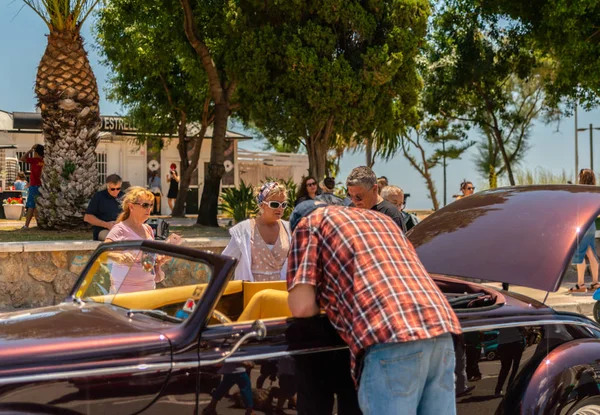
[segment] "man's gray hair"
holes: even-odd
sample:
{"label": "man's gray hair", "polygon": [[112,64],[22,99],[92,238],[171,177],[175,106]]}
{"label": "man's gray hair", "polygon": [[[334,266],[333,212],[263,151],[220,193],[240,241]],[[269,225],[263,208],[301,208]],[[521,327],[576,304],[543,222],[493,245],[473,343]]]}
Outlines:
{"label": "man's gray hair", "polygon": [[347,178],[346,183],[346,187],[353,186],[363,186],[369,188],[373,187],[377,182],[377,178],[375,174],[372,169],[366,166],[361,166],[353,169]]}
{"label": "man's gray hair", "polygon": [[117,174],[112,174],[106,177],[106,181],[107,185],[109,183],[116,184],[122,182],[122,178]]}

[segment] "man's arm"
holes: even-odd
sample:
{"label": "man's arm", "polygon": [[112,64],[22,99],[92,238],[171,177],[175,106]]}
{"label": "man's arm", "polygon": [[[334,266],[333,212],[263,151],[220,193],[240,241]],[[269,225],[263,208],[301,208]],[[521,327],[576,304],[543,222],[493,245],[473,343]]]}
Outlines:
{"label": "man's arm", "polygon": [[[32,148],[22,156],[19,160],[21,162],[26,163],[26,159],[30,157],[34,150],[34,148]],[[35,145],[34,146],[35,148]]]}
{"label": "man's arm", "polygon": [[321,312],[316,302],[316,293],[315,286],[308,284],[297,284],[289,291],[288,304],[291,312],[293,316],[302,318],[315,316]]}
{"label": "man's arm", "polygon": [[84,221],[94,226],[105,228],[110,230],[114,226],[116,222],[114,221],[108,222],[101,220],[92,214],[86,213],[84,216]]}

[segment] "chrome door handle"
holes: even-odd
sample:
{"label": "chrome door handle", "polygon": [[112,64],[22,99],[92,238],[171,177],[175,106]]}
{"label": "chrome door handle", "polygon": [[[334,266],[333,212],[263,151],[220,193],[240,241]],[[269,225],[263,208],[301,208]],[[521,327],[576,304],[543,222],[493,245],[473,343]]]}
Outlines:
{"label": "chrome door handle", "polygon": [[232,348],[231,350],[223,352],[219,358],[212,360],[208,360],[202,361],[202,365],[212,365],[220,363],[224,361],[234,353],[249,339],[254,338],[257,340],[261,340],[265,338],[267,334],[266,326],[262,320],[256,320],[252,326],[252,330],[241,337]]}

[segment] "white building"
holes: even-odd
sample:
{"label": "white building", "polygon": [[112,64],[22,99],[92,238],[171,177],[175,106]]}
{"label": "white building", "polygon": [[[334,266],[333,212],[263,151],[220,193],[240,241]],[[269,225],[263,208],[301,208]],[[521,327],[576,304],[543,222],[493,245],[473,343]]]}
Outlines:
{"label": "white building", "polygon": [[[102,116],[101,140],[96,150],[99,184],[104,184],[106,176],[114,173],[118,174],[131,185],[146,186],[150,175],[155,170],[160,176],[163,195],[161,202],[161,214],[169,214],[166,196],[169,188],[166,178],[170,164],[175,163],[178,167],[178,172],[182,172],[179,165],[180,158],[177,148],[178,141],[176,137],[159,137],[141,146],[134,141],[136,134],[134,126],[129,125],[124,117],[114,116]],[[307,155],[272,153],[257,153],[242,151],[243,155],[238,159],[238,141],[253,138],[231,131],[227,131],[228,145],[225,152],[225,163],[226,173],[222,180],[222,187],[238,186],[241,178],[247,183],[256,184],[266,177],[275,176],[285,178],[293,177],[298,182],[308,169]],[[0,110],[0,145],[16,145],[15,149],[5,149],[6,156],[19,158],[36,143],[43,144],[43,137],[41,131],[41,114],[18,112],[12,113]],[[193,177],[187,197],[186,213],[196,213],[201,195],[205,172],[209,162],[212,133],[212,128],[209,128],[203,141],[199,161],[197,175]],[[191,123],[188,127],[188,137],[194,137],[199,131],[199,127]],[[29,166],[21,165],[19,169],[27,171]],[[260,173],[255,172],[260,166]]]}

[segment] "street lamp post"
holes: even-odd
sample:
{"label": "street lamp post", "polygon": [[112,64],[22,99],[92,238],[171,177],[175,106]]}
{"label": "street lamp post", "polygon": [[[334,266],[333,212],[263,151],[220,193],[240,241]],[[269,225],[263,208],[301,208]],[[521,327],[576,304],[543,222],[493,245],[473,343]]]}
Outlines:
{"label": "street lamp post", "polygon": [[[594,129],[593,124],[589,124],[589,128],[577,128],[576,131],[576,146],[577,144],[577,133],[581,131],[584,131],[589,130],[590,153],[590,169],[594,171],[593,160],[593,130],[600,130],[600,128],[595,128]],[[577,162],[577,157],[576,160]],[[577,169],[577,164],[576,167]]]}
{"label": "street lamp post", "polygon": [[575,179],[575,184],[577,181],[577,176],[579,171],[578,160],[578,133],[577,124],[578,126],[577,117],[577,104],[575,104],[574,120],[575,122],[575,173],[574,171]]}

